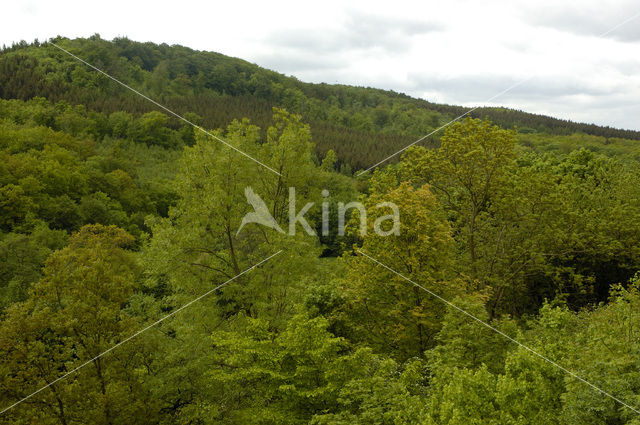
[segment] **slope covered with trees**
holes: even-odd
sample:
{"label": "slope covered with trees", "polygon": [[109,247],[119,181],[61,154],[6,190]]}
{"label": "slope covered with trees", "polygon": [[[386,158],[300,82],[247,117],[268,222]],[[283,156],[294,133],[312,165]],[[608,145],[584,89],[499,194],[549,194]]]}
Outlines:
{"label": "slope covered with trees", "polygon": [[[216,53],[195,51],[185,47],[139,43],[123,38],[107,41],[96,35],[88,39],[70,40],[58,37],[52,41],[107,73],[183,115],[189,112],[197,114],[193,119],[209,128],[225,127],[235,118],[246,117],[263,129],[268,126],[272,107],[277,106],[299,114],[312,126],[318,154],[322,156],[329,149],[334,150],[348,169],[366,168],[465,112],[463,107],[436,104],[394,92],[362,87],[305,83],[247,62]],[[28,100],[39,95],[53,102],[64,100],[72,105],[81,104],[91,111],[108,114],[123,110],[138,116],[157,109],[154,105],[106,78],[50,44],[25,42],[4,49],[0,54],[0,98]],[[489,119],[505,128],[519,127],[522,133],[552,135],[588,134],[601,137],[606,145],[621,139],[640,140],[640,132],[583,124],[502,108],[480,108],[471,113],[472,117]],[[425,143],[437,144],[438,134]]]}
{"label": "slope covered with trees", "polygon": [[[434,144],[409,148],[396,163],[355,179],[351,173],[452,118],[460,110],[378,90],[302,83],[233,58],[184,48],[96,38],[54,41],[187,116],[237,148],[278,171],[279,175],[164,113],[51,46],[20,44],[0,53],[0,318],[0,423],[15,424],[542,424],[640,424],[640,339],[636,325],[640,317],[640,169],[635,132],[587,126],[506,110],[483,110],[497,121],[467,118],[447,128]],[[260,197],[282,232],[242,220],[251,209],[245,192],[248,187]],[[314,203],[305,216],[316,236],[301,229],[289,234],[290,188],[296,188],[294,215],[308,202]],[[386,213],[383,202],[396,204],[401,216],[399,232],[374,230]],[[339,205],[358,200],[364,209],[348,209],[345,236],[337,232]]]}

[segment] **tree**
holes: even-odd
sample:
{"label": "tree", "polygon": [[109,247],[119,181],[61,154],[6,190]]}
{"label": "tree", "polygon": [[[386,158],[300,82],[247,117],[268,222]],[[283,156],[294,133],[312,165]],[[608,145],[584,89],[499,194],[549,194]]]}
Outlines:
{"label": "tree", "polygon": [[[436,374],[447,369],[462,368],[476,370],[484,365],[491,374],[496,375],[504,371],[505,358],[512,348],[512,343],[497,333],[451,306],[447,306],[447,310],[440,330],[436,338],[438,344],[426,353],[430,369]],[[515,322],[506,318],[491,322],[485,306],[485,297],[471,297],[467,296],[454,298],[451,303],[486,323],[489,323],[509,335],[516,336],[518,329]]]}
{"label": "tree", "polygon": [[414,359],[400,365],[391,359],[372,355],[368,349],[361,349],[336,363],[341,366],[333,375],[350,377],[343,383],[338,396],[338,408],[333,411],[326,411],[316,414],[310,423],[317,425],[326,424],[346,425],[351,424],[363,425],[368,424],[382,425],[387,424],[405,424],[424,423],[427,417],[426,400],[428,392],[426,374],[423,362]]}
{"label": "tree", "polygon": [[11,230],[15,226],[21,224],[25,219],[28,213],[36,209],[33,202],[25,193],[22,187],[11,184],[0,187],[0,228],[5,231]]}
{"label": "tree", "polygon": [[479,369],[475,370],[462,368],[453,368],[435,377],[430,384],[433,388],[429,402],[429,416],[426,423],[430,425],[461,425],[465,424],[484,425],[495,425],[500,424],[499,408],[495,402],[496,377],[487,370],[486,366],[482,365]]}
{"label": "tree", "polygon": [[[448,224],[435,196],[426,185],[416,189],[405,183],[394,189],[383,189],[394,186],[390,182],[372,184],[374,192],[366,201],[367,234],[362,239],[362,251],[401,274],[445,298],[451,298],[465,291],[464,282],[450,274],[453,254],[453,242]],[[350,269],[342,286],[347,304],[344,310],[353,325],[354,338],[365,341],[371,346],[404,359],[414,356],[421,356],[425,349],[432,347],[445,312],[445,305],[426,292],[380,266],[357,252],[345,253],[343,257]],[[398,205],[401,225],[398,233],[383,236],[374,230],[377,220],[390,211],[376,205],[382,202],[390,202]],[[360,227],[355,225],[352,232],[359,232]],[[384,181],[389,176],[381,175],[379,181]],[[376,186],[380,187],[380,192],[375,191]],[[354,216],[353,221],[358,222],[358,217]]]}
{"label": "tree", "polygon": [[210,384],[200,409],[202,420],[209,423],[326,424],[370,424],[417,423],[424,418],[423,399],[425,388],[423,365],[417,360],[401,365],[390,359],[375,355],[367,348],[351,350],[344,339],[336,337],[327,331],[328,321],[322,317],[311,318],[301,315],[293,316],[283,331],[279,333],[265,321],[240,315],[233,320],[230,329],[213,331],[212,364],[206,374]]}
{"label": "tree", "polygon": [[640,265],[635,247],[640,239],[637,223],[637,202],[638,174],[623,163],[581,149],[566,156],[524,154],[516,157],[514,132],[502,130],[486,122],[469,119],[451,127],[442,138],[440,148],[433,150],[418,148],[408,151],[398,171],[401,178],[418,184],[428,182],[447,212],[462,260],[456,264],[456,269],[471,276],[487,289],[490,296],[488,303],[490,316],[495,317],[503,313],[519,315],[536,311],[546,298],[563,297],[576,307],[605,299],[610,283],[627,280]]}
{"label": "tree", "polygon": [[[566,373],[525,348],[516,345],[489,329],[465,317],[449,316],[439,337],[443,343],[429,353],[432,378],[430,382],[429,423],[438,424],[487,423],[494,424],[533,425],[541,423],[558,425],[561,421]],[[573,314],[564,308],[547,305],[543,307],[539,318],[531,322],[529,332],[524,332],[509,321],[493,322],[491,324],[546,358],[561,364],[566,362],[567,353],[572,350],[571,337],[577,323]],[[461,306],[483,320],[488,322],[487,312],[479,312],[475,306],[458,302]],[[452,309],[450,313],[458,313]]]}
{"label": "tree", "polygon": [[238,316],[233,321],[230,331],[217,331],[213,333],[213,340],[211,369],[207,373],[210,394],[206,398],[204,409],[207,420],[225,423],[306,423],[315,412],[325,409],[335,409],[339,386],[334,380],[335,369],[340,358],[339,353],[345,349],[344,341],[328,333],[326,320],[320,317],[311,319],[300,316],[293,316],[284,331],[279,333],[263,320]]}
{"label": "tree", "polygon": [[[273,217],[286,229],[285,220],[289,211],[289,187],[302,188],[296,192],[296,203],[301,206],[310,198],[311,186],[317,171],[311,160],[311,147],[308,129],[297,116],[291,116],[282,111],[276,111],[275,125],[269,129],[267,143],[259,145],[260,130],[247,121],[231,123],[223,136],[228,142],[279,171],[282,175],[277,175],[225,146],[202,136],[193,147],[186,148],[181,163],[181,169],[175,181],[175,189],[181,198],[166,219],[153,219],[150,223],[154,234],[145,256],[151,275],[150,284],[155,285],[154,279],[168,278],[176,293],[191,298],[205,292],[213,281],[230,279],[264,258],[276,252],[280,246],[298,249],[311,255],[314,250],[312,243],[299,232],[282,243],[285,236],[255,224],[247,225],[238,233],[243,218],[252,208],[245,195],[245,189],[249,187],[264,201]],[[225,288],[218,301],[219,315],[232,315],[242,311],[252,317],[269,311],[275,316],[285,316],[292,311],[290,296],[293,289],[288,281],[277,274],[256,276],[273,268],[267,264],[262,271],[239,278]],[[299,266],[290,265],[292,274]],[[253,285],[262,287],[257,294]],[[285,258],[277,258],[272,264],[276,264]]]}
{"label": "tree", "polygon": [[[196,145],[185,149],[175,184],[175,191],[180,197],[167,218],[149,220],[154,235],[144,252],[144,259],[148,272],[147,284],[152,288],[167,288],[161,301],[164,308],[171,309],[180,306],[227,280],[235,278],[213,296],[181,313],[180,319],[165,327],[167,354],[157,362],[166,385],[158,386],[156,396],[169,406],[180,406],[172,413],[177,417],[202,418],[198,406],[207,401],[202,398],[212,383],[202,370],[214,364],[215,351],[207,341],[214,330],[227,328],[239,315],[266,321],[273,328],[282,330],[296,310],[306,284],[322,279],[324,273],[317,263],[321,248],[316,241],[298,228],[295,235],[285,235],[257,224],[248,224],[239,231],[244,215],[253,210],[245,195],[247,188],[260,197],[281,228],[287,228],[285,220],[289,211],[289,187],[301,188],[296,192],[296,212],[313,196],[320,196],[319,172],[311,159],[310,132],[298,117],[277,109],[274,113],[274,125],[267,130],[267,142],[260,144],[260,130],[246,120],[230,124],[225,133],[217,133],[229,143],[278,171],[279,176],[218,142],[199,136]],[[281,249],[287,251],[258,268],[240,276],[242,272]],[[317,274],[306,274],[315,269]]]}
{"label": "tree", "polygon": [[71,236],[67,247],[52,254],[46,262],[43,278],[32,287],[28,301],[9,306],[1,323],[0,342],[0,367],[2,371],[2,401],[4,406],[17,401],[91,359],[90,365],[54,384],[6,413],[1,420],[16,423],[46,423],[73,424],[87,423],[106,424],[145,423],[156,414],[156,403],[150,399],[143,385],[148,371],[143,366],[150,353],[134,341],[103,357],[97,356],[137,330],[139,326],[136,318],[123,309],[133,293],[138,267],[132,253],[126,249],[135,241],[130,235],[114,226],[88,225]]}
{"label": "tree", "polygon": [[42,267],[47,257],[55,250],[63,247],[66,243],[67,234],[63,231],[50,230],[45,223],[36,221],[35,223],[31,223],[32,227],[29,234],[12,232],[4,235],[0,241],[0,310],[14,302],[25,301],[32,283],[37,282],[42,276]]}
{"label": "tree", "polygon": [[[601,306],[591,312],[585,311],[577,317],[580,321],[567,351],[565,361],[580,376],[633,408],[638,408],[638,394],[640,390],[640,377],[637,322],[640,315],[640,279],[637,275],[625,288],[621,285],[614,285],[609,303]],[[577,380],[566,377],[566,391],[562,397],[562,422],[569,424],[623,423],[634,424],[638,423],[637,413]]]}
{"label": "tree", "polygon": [[174,147],[176,143],[175,137],[167,126],[168,122],[168,117],[162,113],[157,111],[153,111],[145,114],[135,121],[129,126],[127,135],[136,142],[144,143],[148,145],[158,145],[166,147]]}
{"label": "tree", "polygon": [[321,163],[321,169],[325,171],[335,171],[336,164],[338,159],[336,153],[332,150],[331,149],[327,151],[327,152]]}
{"label": "tree", "polygon": [[478,277],[476,262],[478,258],[476,237],[479,221],[489,208],[492,197],[501,184],[515,156],[514,150],[516,142],[514,131],[503,130],[487,121],[468,118],[463,122],[458,122],[450,126],[440,140],[440,148],[433,150],[427,150],[423,148],[416,148],[406,154],[405,159],[412,180],[417,181],[428,182],[441,201],[443,206],[456,215],[453,220],[455,233],[460,232],[466,239],[464,250],[469,258],[470,270],[473,277]]}

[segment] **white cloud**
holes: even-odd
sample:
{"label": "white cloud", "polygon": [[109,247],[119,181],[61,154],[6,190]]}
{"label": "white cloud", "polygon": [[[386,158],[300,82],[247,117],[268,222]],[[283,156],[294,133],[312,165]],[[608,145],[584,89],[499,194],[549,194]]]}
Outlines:
{"label": "white cloud", "polygon": [[208,3],[185,0],[179,3],[166,1],[140,2],[114,0],[94,5],[84,1],[40,1],[14,2],[4,5],[5,24],[0,29],[0,43],[38,38],[42,40],[59,34],[71,37],[100,33],[103,38],[125,35],[134,40],[183,45],[201,50],[209,50],[243,58],[306,81],[353,84],[391,89],[449,104],[477,105],[519,80],[532,76],[531,80],[491,103],[569,119],[640,130],[640,61],[637,56],[640,45],[640,18],[622,26],[602,39],[597,36],[637,13],[632,0],[613,0],[605,6],[594,0],[559,2],[548,0],[533,2],[523,0],[478,2],[463,0],[452,2],[358,2],[345,6],[334,0],[313,3],[297,2],[240,2]]}

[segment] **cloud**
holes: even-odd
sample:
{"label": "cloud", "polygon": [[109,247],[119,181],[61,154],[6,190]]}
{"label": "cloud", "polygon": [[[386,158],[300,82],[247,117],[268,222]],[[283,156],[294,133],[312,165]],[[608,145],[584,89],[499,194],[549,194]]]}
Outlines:
{"label": "cloud", "polygon": [[123,34],[135,40],[184,45],[200,50],[216,51],[250,61],[304,81],[336,83],[383,88],[449,104],[478,105],[520,80],[533,75],[531,80],[494,100],[493,104],[578,120],[640,129],[640,61],[637,53],[640,46],[640,17],[621,26],[603,38],[597,37],[640,11],[637,0],[612,0],[604,4],[599,0],[509,0],[432,2],[397,0],[392,3],[360,0],[347,3],[337,0],[309,3],[287,0],[277,5],[267,2],[226,2],[218,3],[183,0],[178,8],[171,2],[162,0],[153,8],[126,0],[114,0],[98,14],[89,13],[85,1],[63,0],[54,3],[41,0],[6,3],[5,15],[13,17],[0,27],[0,42],[49,38],[58,34],[85,37],[97,32],[107,39]]}
{"label": "cloud", "polygon": [[446,27],[443,22],[416,20],[411,18],[387,17],[368,13],[352,11],[349,15],[346,31],[347,32],[345,40],[348,46],[352,48],[375,49],[381,49],[389,53],[395,53],[406,52],[409,48],[411,37],[436,32],[443,31]]}
{"label": "cloud", "polygon": [[358,66],[360,60],[371,56],[391,58],[409,54],[413,37],[445,30],[445,25],[432,21],[401,17],[386,16],[355,10],[347,10],[341,18],[337,18],[332,25],[324,25],[320,28],[309,27],[272,30],[263,40],[265,48],[253,58],[259,64],[283,73],[301,75],[313,81],[339,82],[344,83],[353,82],[349,77],[349,69]]}
{"label": "cloud", "polygon": [[556,3],[534,9],[526,7],[521,14],[522,19],[532,25],[550,28],[560,31],[586,36],[598,37],[602,36],[624,42],[640,42],[640,8],[637,3],[626,1],[608,4],[604,8],[602,3],[591,3],[587,2],[572,4],[566,4]]}
{"label": "cloud", "polygon": [[287,54],[282,51],[275,51],[268,54],[257,56],[257,62],[262,66],[282,73],[303,72],[325,72],[328,70],[335,70],[342,68],[342,63],[337,57],[323,56],[308,53],[295,55]]}
{"label": "cloud", "polygon": [[440,92],[451,98],[464,103],[470,102],[483,103],[512,86],[518,85],[495,99],[492,103],[499,103],[506,100],[525,99],[543,99],[577,96],[581,95],[593,97],[598,97],[610,95],[612,91],[600,85],[596,81],[582,80],[570,76],[542,77],[533,76],[529,79],[521,78],[515,78],[510,75],[463,75],[450,77],[434,76],[427,76],[419,74],[409,74],[410,85],[405,88],[413,92]]}
{"label": "cloud", "polygon": [[329,26],[319,29],[307,27],[294,29],[283,29],[274,31],[265,38],[266,43],[278,49],[285,49],[293,54],[303,53],[310,54],[337,54],[348,51],[360,51],[375,50],[388,54],[399,54],[408,50],[411,37],[445,29],[443,24],[431,21],[426,21],[408,18],[388,17],[357,11],[349,11],[339,24],[333,27]]}

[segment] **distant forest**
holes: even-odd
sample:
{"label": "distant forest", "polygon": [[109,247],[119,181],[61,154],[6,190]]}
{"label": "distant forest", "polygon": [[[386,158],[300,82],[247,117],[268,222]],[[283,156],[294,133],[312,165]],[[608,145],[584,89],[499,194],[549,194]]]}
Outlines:
{"label": "distant forest", "polygon": [[[353,86],[305,83],[239,59],[216,53],[196,51],[186,47],[134,42],[124,37],[107,41],[97,35],[87,39],[70,40],[62,38],[52,40],[109,74],[165,105],[181,115],[191,113],[190,117],[207,128],[223,128],[237,117],[246,117],[261,128],[267,128],[273,107],[278,106],[299,114],[311,125],[317,152],[321,157],[330,149],[334,150],[344,171],[366,168],[467,111],[464,107],[437,104],[390,91]],[[44,97],[54,103],[63,100],[71,104],[83,104],[99,121],[112,112],[127,111],[136,117],[157,109],[154,105],[113,82],[56,48],[36,41],[30,44],[23,42],[4,48],[0,57],[0,98],[29,100],[34,97]],[[623,139],[640,140],[640,132],[579,123],[503,108],[480,108],[470,113],[471,117],[490,120],[503,128],[517,127],[522,136],[537,134],[567,136],[576,133],[600,137],[603,145]],[[423,143],[436,147],[440,136],[439,132]],[[171,119],[174,127],[180,124]]]}

